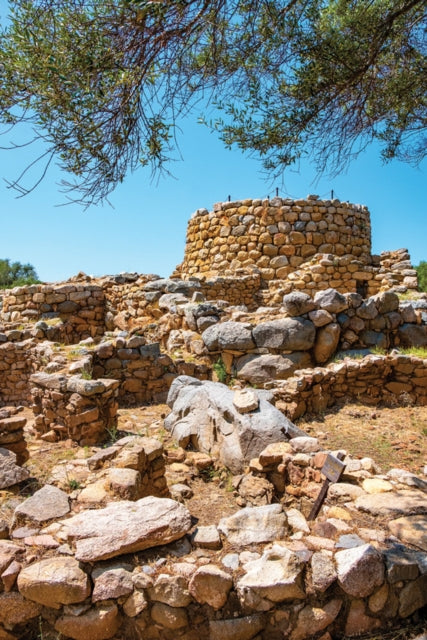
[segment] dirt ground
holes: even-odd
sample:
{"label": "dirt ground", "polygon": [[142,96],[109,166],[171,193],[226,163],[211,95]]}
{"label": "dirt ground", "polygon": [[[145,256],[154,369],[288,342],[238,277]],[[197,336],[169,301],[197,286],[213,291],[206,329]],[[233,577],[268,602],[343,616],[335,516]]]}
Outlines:
{"label": "dirt ground", "polygon": [[406,469],[416,474],[421,474],[427,462],[427,407],[416,406],[381,408],[352,403],[332,408],[321,417],[317,416],[311,419],[304,418],[298,421],[298,426],[310,435],[318,437],[325,446],[333,450],[344,448],[354,457],[372,457],[384,473],[395,467]]}

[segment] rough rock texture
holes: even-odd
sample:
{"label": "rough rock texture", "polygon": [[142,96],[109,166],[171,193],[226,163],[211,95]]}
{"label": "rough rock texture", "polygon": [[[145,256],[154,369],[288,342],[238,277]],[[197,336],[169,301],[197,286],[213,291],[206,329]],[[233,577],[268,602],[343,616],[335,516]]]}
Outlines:
{"label": "rough rock texture", "polygon": [[380,586],[383,582],[384,570],[384,564],[381,556],[375,548],[367,544],[350,549],[346,549],[337,552],[335,556],[337,567],[338,582],[345,592],[357,598],[365,597],[371,593],[376,586]]}
{"label": "rough rock texture", "polygon": [[260,559],[249,562],[245,565],[246,574],[237,582],[236,588],[240,599],[246,606],[259,611],[268,610],[272,607],[274,602],[282,602],[288,600],[301,599],[305,596],[301,581],[302,563],[298,556],[284,547],[275,544],[270,550],[265,551]]}
{"label": "rough rock texture", "polygon": [[390,521],[388,525],[390,532],[405,543],[413,545],[427,552],[427,516],[423,515],[414,515],[416,516],[403,517]]}
{"label": "rough rock texture", "polygon": [[29,474],[28,470],[16,464],[17,457],[15,453],[6,449],[0,447],[0,490],[14,485],[28,478],[30,474]]}
{"label": "rough rock texture", "polygon": [[312,322],[302,317],[294,317],[275,320],[258,324],[253,330],[253,336],[258,348],[264,347],[281,350],[298,351],[306,351],[313,347],[315,338],[315,328]]}
{"label": "rough rock texture", "polygon": [[251,326],[238,322],[229,321],[211,326],[202,333],[202,338],[209,351],[226,350],[235,350],[244,351],[252,349],[255,345],[252,337]]}
{"label": "rough rock texture", "polygon": [[221,383],[203,382],[186,377],[179,377],[172,383],[167,402],[173,409],[165,421],[165,426],[182,447],[186,448],[189,444],[201,451],[219,458],[223,464],[236,473],[242,470],[244,465],[257,455],[270,443],[282,441],[302,433],[274,407],[260,396],[258,409],[249,413],[242,414],[237,411],[233,403],[233,392]]}
{"label": "rough rock texture", "polygon": [[64,516],[70,511],[69,497],[65,492],[52,485],[45,485],[17,507],[14,513],[14,527],[22,525],[24,523],[39,525],[50,520]]}
{"label": "rough rock texture", "polygon": [[189,584],[189,591],[196,601],[202,604],[208,604],[215,609],[219,609],[225,605],[229,592],[233,585],[233,581],[229,574],[221,570],[214,565],[206,565],[199,568],[193,575]]}
{"label": "rough rock texture", "polygon": [[18,586],[22,595],[31,600],[46,606],[59,609],[61,604],[69,604],[83,601],[90,593],[89,576],[79,568],[79,564],[74,558],[64,557],[45,558],[26,567],[20,573],[18,579]]}
{"label": "rough rock texture", "polygon": [[120,626],[120,619],[117,604],[105,604],[98,607],[91,608],[89,611],[78,616],[72,615],[63,615],[55,622],[55,629],[62,634],[75,640],[80,640],[83,638],[86,640],[107,640],[114,637]]}
{"label": "rough rock texture", "polygon": [[218,525],[218,529],[226,536],[227,540],[230,544],[241,546],[246,546],[257,543],[275,541],[273,540],[282,539],[287,535],[287,519],[281,505],[276,504],[242,509],[238,511],[230,517],[221,519]]}
{"label": "rough rock texture", "polygon": [[182,505],[172,500],[164,498],[147,497],[135,502],[123,501],[109,504],[106,508],[92,511],[86,511],[71,518],[64,522],[64,528],[68,536],[69,541],[75,545],[75,556],[78,560],[89,562],[110,558],[123,554],[142,550],[151,547],[169,543],[182,537],[187,533],[191,525],[191,516],[187,509]]}
{"label": "rough rock texture", "polygon": [[238,379],[244,380],[250,384],[261,385],[271,380],[280,380],[289,378],[298,369],[309,367],[311,364],[311,358],[308,352],[303,351],[285,355],[277,354],[248,354],[237,359],[235,363],[235,368]]}

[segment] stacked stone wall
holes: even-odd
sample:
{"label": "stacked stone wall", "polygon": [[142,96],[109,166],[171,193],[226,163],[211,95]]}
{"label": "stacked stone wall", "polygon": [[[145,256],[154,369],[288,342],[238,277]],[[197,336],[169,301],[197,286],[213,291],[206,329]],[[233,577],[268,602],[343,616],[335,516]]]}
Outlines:
{"label": "stacked stone wall", "polygon": [[35,322],[42,319],[47,323],[61,320],[65,326],[63,336],[67,343],[73,343],[88,337],[102,336],[105,331],[105,298],[103,289],[100,285],[90,284],[74,284],[67,283],[58,285],[31,285],[7,290],[3,296],[3,306],[0,316],[0,320],[5,323],[14,322]]}
{"label": "stacked stone wall", "polygon": [[164,402],[171,383],[177,375],[195,375],[205,380],[209,375],[209,368],[205,365],[182,361],[173,361],[169,355],[161,352],[159,343],[146,344],[144,338],[138,336],[134,336],[127,340],[120,339],[110,343],[103,343],[96,348],[93,354],[92,367],[93,376],[97,378],[113,378],[119,382],[118,397],[121,404],[128,404],[158,402]]}
{"label": "stacked stone wall", "polygon": [[256,308],[259,297],[258,295],[261,287],[261,278],[259,274],[248,275],[242,274],[238,276],[223,276],[205,281],[201,280],[200,290],[207,300],[225,300],[231,305],[244,305],[251,309]]}
{"label": "stacked stone wall", "polygon": [[115,430],[117,426],[117,389],[119,385],[118,381],[109,379],[97,380],[86,380],[76,376],[67,377],[61,374],[47,374],[42,372],[32,375],[31,380],[32,385],[31,394],[33,403],[32,407],[35,417],[35,428],[39,436],[46,441],[55,441],[70,438],[83,446],[101,443],[107,440],[110,432]]}
{"label": "stacked stone wall", "polygon": [[332,253],[337,256],[349,256],[366,262],[370,261],[371,246],[370,215],[366,207],[336,200],[320,200],[314,195],[307,199],[295,200],[276,198],[269,200],[245,200],[215,204],[212,212],[200,208],[189,221],[184,261],[181,267],[181,273],[190,275],[216,273],[222,274],[225,270],[252,265],[259,267],[263,280],[283,279],[316,253]]}
{"label": "stacked stone wall", "polygon": [[284,296],[281,309],[271,313],[266,309],[253,313],[239,315],[239,322],[233,321],[217,322],[203,331],[201,338],[212,362],[222,361],[227,374],[252,384],[262,385],[273,379],[286,379],[299,369],[326,363],[340,351],[367,349],[388,350],[394,348],[427,347],[427,303],[424,299],[400,302],[396,293],[388,291],[364,300],[357,294],[341,294],[335,290],[330,289],[316,293],[314,298],[299,292]]}
{"label": "stacked stone wall", "polygon": [[[17,409],[12,407],[0,409],[0,448],[13,452],[16,456],[16,463],[20,465],[24,464],[29,459],[29,454],[26,441],[24,435],[24,429],[27,421],[26,417],[19,415]],[[3,488],[1,481],[0,482],[0,487]]]}
{"label": "stacked stone wall", "polygon": [[29,378],[36,370],[36,366],[30,355],[30,350],[33,345],[33,340],[26,340],[22,342],[6,342],[0,343],[0,406],[11,404],[28,404],[28,393],[29,389],[28,384]]}
{"label": "stacked stone wall", "polygon": [[371,405],[384,404],[389,406],[400,405],[416,405],[427,406],[427,360],[419,357],[398,354],[385,356],[370,355],[360,360],[349,360],[331,364],[324,368],[319,367],[309,370],[301,370],[278,386],[274,383],[274,395],[277,407],[293,420],[305,414],[317,414],[342,401],[356,401]]}

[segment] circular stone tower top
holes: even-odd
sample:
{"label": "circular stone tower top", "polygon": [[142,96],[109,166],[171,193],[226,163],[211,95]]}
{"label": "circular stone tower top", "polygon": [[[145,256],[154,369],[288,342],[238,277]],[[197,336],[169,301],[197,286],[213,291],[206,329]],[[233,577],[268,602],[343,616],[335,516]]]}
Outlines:
{"label": "circular stone tower top", "polygon": [[321,200],[316,196],[309,196],[305,199],[294,200],[277,197],[270,200],[252,199],[215,204],[211,213],[205,209],[198,209],[189,220],[184,260],[179,269],[181,276],[203,275],[207,277],[234,273],[238,269],[251,269],[255,266],[264,280],[287,279],[290,274],[303,266],[317,254],[330,254],[339,258],[347,258],[346,262],[355,261],[366,264],[371,263],[371,234],[370,215],[367,207],[334,200]]}

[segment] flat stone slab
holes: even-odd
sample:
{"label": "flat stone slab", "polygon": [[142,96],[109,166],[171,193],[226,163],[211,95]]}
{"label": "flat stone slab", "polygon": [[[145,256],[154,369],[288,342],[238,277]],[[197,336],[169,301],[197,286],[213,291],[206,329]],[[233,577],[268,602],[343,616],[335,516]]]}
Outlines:
{"label": "flat stone slab", "polygon": [[388,523],[388,526],[392,534],[394,535],[405,543],[413,545],[427,552],[427,516],[423,515],[414,515],[416,516],[403,517],[393,520]]}
{"label": "flat stone slab", "polygon": [[287,518],[280,504],[273,504],[256,507],[248,507],[240,510],[231,516],[220,520],[218,528],[231,544],[241,546],[246,546],[252,544],[270,542],[276,540],[282,539],[288,534]]}
{"label": "flat stone slab", "polygon": [[355,501],[355,506],[362,511],[368,512],[376,516],[406,516],[420,514],[427,514],[427,502],[425,494],[420,491],[403,490],[376,494],[369,494],[358,497]]}
{"label": "flat stone slab", "polygon": [[114,557],[120,555],[139,551],[152,547],[167,544],[184,536],[191,527],[191,516],[188,510],[181,504],[170,499],[149,496],[135,502],[123,501],[112,503],[103,509],[85,511],[67,520],[63,523],[69,542],[75,544],[75,557],[79,560],[85,562],[93,562]]}
{"label": "flat stone slab", "polygon": [[63,491],[52,485],[46,485],[36,492],[15,509],[13,521],[15,526],[25,524],[23,523],[40,524],[50,520],[59,518],[69,513],[70,508],[68,495]]}

